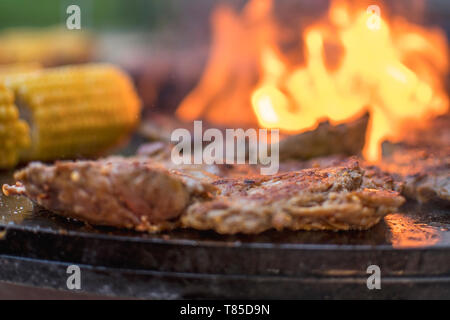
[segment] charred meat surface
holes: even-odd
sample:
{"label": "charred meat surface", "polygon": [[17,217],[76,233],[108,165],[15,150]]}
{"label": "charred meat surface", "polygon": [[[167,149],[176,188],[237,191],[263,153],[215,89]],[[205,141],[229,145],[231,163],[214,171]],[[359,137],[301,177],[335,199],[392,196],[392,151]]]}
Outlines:
{"label": "charred meat surface", "polygon": [[[425,120],[422,123],[416,124],[418,127],[412,129],[410,128],[405,128],[403,136],[399,138],[401,142],[400,145],[416,148],[437,150],[443,148],[450,148],[450,112],[431,119]],[[383,145],[383,155],[389,152],[386,145]]]}
{"label": "charred meat surface", "polygon": [[401,190],[404,195],[421,203],[431,203],[446,206],[450,206],[450,112],[423,123],[423,127],[407,131],[404,138],[399,142],[394,143],[387,141],[382,144],[383,159],[379,166],[389,172],[398,181],[402,181],[403,185]]}
{"label": "charred meat surface", "polygon": [[337,230],[366,229],[377,223],[386,214],[396,210],[405,200],[393,188],[392,180],[374,171],[363,170],[355,159],[344,161],[338,166],[291,171],[272,176],[252,175],[245,174],[241,176],[233,174],[228,178],[220,177],[195,167],[170,169],[158,162],[143,158],[111,158],[97,161],[58,162],[51,166],[35,162],[15,174],[16,186],[3,186],[4,194],[23,194],[42,206],[54,212],[94,224],[129,228],[145,231],[156,231],[179,226],[203,230],[210,229],[223,234],[246,233],[258,233],[269,229],[314,230]]}
{"label": "charred meat surface", "polygon": [[19,183],[15,186],[3,186],[4,194],[24,194],[40,205],[59,214],[75,218],[94,224],[148,230],[164,226],[166,221],[177,218],[196,197],[200,198],[209,196],[214,187],[201,178],[173,170],[169,170],[157,163],[147,160],[114,158],[96,161],[57,162],[51,166],[38,163],[32,163],[24,169],[15,173],[15,178]]}
{"label": "charred meat surface", "polygon": [[392,176],[403,183],[401,190],[404,195],[421,203],[435,203],[446,206],[450,206],[450,147],[439,149],[412,148],[408,147],[396,146],[394,151],[388,156],[384,158],[381,164],[382,168],[392,174]]}
{"label": "charred meat surface", "polygon": [[316,168],[251,179],[224,179],[213,182],[221,191],[220,195],[209,201],[193,203],[181,217],[182,226],[198,229],[211,229],[223,234],[245,233],[249,234],[262,232],[269,229],[314,230],[346,230],[355,229],[360,230],[367,229],[379,222],[384,215],[394,212],[404,201],[397,191],[391,190],[392,185],[374,174],[365,177],[364,171],[355,160],[351,160],[341,166],[322,169]]}
{"label": "charred meat surface", "polygon": [[281,140],[279,146],[279,150],[280,160],[284,161],[289,160],[304,160],[331,155],[359,155],[364,147],[366,130],[369,120],[369,114],[365,113],[363,116],[353,121],[344,124],[332,125],[327,121],[319,123],[316,129],[298,134],[288,136]]}

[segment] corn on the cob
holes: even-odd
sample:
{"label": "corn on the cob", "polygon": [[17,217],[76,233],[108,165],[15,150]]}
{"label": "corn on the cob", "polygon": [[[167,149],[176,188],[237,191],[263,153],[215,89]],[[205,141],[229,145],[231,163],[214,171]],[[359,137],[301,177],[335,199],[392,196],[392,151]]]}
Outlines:
{"label": "corn on the cob", "polygon": [[6,78],[5,83],[14,90],[21,117],[29,123],[31,136],[31,146],[21,153],[21,160],[48,160],[96,155],[116,145],[119,141],[128,136],[139,120],[140,112],[140,103],[129,78],[117,68],[109,65],[83,65],[48,69]]}
{"label": "corn on the cob", "polygon": [[29,147],[30,143],[28,126],[25,122],[19,119],[18,111],[14,103],[13,93],[2,84],[0,84],[0,169],[8,168],[12,168],[18,163],[20,150]]}

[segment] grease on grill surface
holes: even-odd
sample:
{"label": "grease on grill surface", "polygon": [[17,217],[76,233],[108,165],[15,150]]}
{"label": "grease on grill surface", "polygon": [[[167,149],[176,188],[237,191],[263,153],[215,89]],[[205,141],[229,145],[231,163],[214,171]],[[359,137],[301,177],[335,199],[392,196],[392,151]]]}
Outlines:
{"label": "grease on grill surface", "polygon": [[7,197],[2,194],[0,196],[0,225],[6,225],[10,224],[19,223],[26,219],[31,217],[33,212],[33,206],[32,202],[28,199],[24,197],[18,196]]}

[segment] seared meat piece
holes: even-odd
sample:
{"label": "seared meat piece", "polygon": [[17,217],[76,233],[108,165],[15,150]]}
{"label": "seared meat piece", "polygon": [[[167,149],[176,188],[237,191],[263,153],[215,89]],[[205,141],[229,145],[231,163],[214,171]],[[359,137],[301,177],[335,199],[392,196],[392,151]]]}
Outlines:
{"label": "seared meat piece", "polygon": [[3,186],[4,194],[23,194],[51,211],[94,224],[131,228],[143,231],[154,231],[177,226],[191,227],[197,229],[212,229],[220,233],[257,233],[270,229],[315,230],[324,229],[333,230],[366,229],[377,223],[385,214],[395,211],[405,200],[392,189],[391,181],[377,172],[368,171],[366,175],[355,160],[344,162],[340,165],[321,169],[317,168],[283,173],[274,176],[248,175],[235,178],[221,178],[193,167],[180,166],[177,170],[169,169],[149,159],[129,158],[111,158],[97,161],[58,162],[51,166],[35,163],[16,173],[15,177],[18,182],[17,186]]}
{"label": "seared meat piece", "polygon": [[432,202],[442,204],[447,206],[450,205],[450,147],[437,149],[431,148],[415,148],[397,145],[390,155],[384,157],[380,166],[385,170],[389,172],[398,180],[403,182],[402,193],[407,197],[416,200],[421,203],[425,203]]}
{"label": "seared meat piece", "polygon": [[332,125],[327,121],[319,123],[316,129],[298,134],[288,136],[280,141],[279,150],[279,156],[281,161],[292,160],[303,160],[332,155],[356,155],[360,154],[364,146],[366,129],[369,121],[369,113],[365,113],[363,116],[353,121],[344,124]]}
{"label": "seared meat piece", "polygon": [[403,182],[402,193],[407,197],[416,200],[421,203],[427,203],[431,202],[446,206],[450,206],[450,113],[448,113],[422,123],[422,127],[411,130],[405,130],[405,135],[400,142],[394,143],[387,141],[383,143],[383,160],[379,165],[385,170],[392,174],[396,180]]}
{"label": "seared meat piece", "polygon": [[[278,230],[286,229],[297,230],[332,230],[367,229],[379,222],[383,216],[396,210],[405,201],[396,191],[383,189],[390,183],[380,183],[385,180],[369,181],[374,175],[365,176],[357,161],[352,160],[341,166],[322,169],[317,168],[285,173],[273,176],[265,176],[249,179],[227,179],[219,180],[213,183],[221,190],[221,195],[216,197],[209,201],[194,203],[181,218],[183,226],[198,229],[212,229],[223,234],[248,233],[257,233],[274,228]],[[364,188],[364,185],[369,185],[378,189]]]}
{"label": "seared meat piece", "polygon": [[112,158],[98,161],[57,162],[52,167],[39,163],[33,163],[14,175],[19,184],[15,186],[3,186],[4,194],[24,194],[42,206],[50,210],[66,216],[76,218],[93,224],[149,230],[167,227],[167,221],[178,217],[195,198],[209,197],[214,187],[207,182],[207,178],[197,177],[174,170],[169,170],[154,162],[147,160],[116,158]]}
{"label": "seared meat piece", "polygon": [[[450,147],[450,112],[431,119],[425,120],[421,123],[415,124],[417,127],[413,129],[407,126],[404,131],[404,136],[400,137],[399,136],[400,144],[391,144],[395,149],[396,145],[407,146],[414,148],[437,150]],[[383,155],[389,154],[389,144],[387,145],[383,145]]]}

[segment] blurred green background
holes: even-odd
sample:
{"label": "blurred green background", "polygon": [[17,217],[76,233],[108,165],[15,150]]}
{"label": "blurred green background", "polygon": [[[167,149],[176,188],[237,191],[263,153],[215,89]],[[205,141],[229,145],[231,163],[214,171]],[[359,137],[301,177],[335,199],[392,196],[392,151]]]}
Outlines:
{"label": "blurred green background", "polygon": [[131,29],[150,29],[163,26],[168,23],[173,23],[179,16],[179,6],[182,2],[186,3],[186,0],[83,0],[0,0],[0,30],[8,27],[29,26],[44,26],[60,24],[64,24],[67,16],[65,10],[71,4],[78,4],[82,12],[82,27],[86,27],[99,30],[112,28]]}

